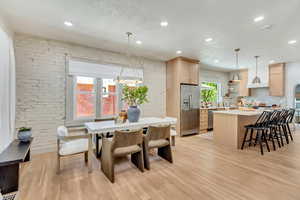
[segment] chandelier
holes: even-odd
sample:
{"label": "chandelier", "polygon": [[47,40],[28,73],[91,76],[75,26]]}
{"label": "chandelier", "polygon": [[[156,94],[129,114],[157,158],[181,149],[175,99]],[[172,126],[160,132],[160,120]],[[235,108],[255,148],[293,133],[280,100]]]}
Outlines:
{"label": "chandelier", "polygon": [[121,84],[129,85],[133,85],[140,84],[143,82],[142,78],[137,78],[133,75],[134,76],[129,75],[129,77],[127,72],[130,71],[129,73],[134,74],[136,70],[137,72],[137,67],[135,66],[139,66],[139,64],[141,68],[143,64],[142,60],[138,59],[133,57],[131,51],[131,39],[133,35],[134,34],[130,32],[126,32],[127,38],[127,43],[126,58],[127,62],[126,67],[121,67],[120,73],[118,77],[117,78],[117,82]]}

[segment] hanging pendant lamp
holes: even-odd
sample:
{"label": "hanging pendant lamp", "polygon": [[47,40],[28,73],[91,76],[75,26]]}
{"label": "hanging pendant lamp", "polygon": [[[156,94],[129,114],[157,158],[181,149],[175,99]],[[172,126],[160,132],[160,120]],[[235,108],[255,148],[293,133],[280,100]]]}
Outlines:
{"label": "hanging pendant lamp", "polygon": [[[137,79],[137,78],[132,79],[132,77],[128,77],[128,69],[131,69],[131,71],[138,67],[138,66],[134,63],[139,61],[132,56],[131,47],[131,39],[133,35],[134,34],[130,32],[126,32],[127,40],[127,52],[126,50],[127,64],[126,66],[127,70],[127,74],[124,67],[121,67],[121,69],[116,81],[121,84],[127,84],[125,85],[135,84],[139,84],[143,82],[142,78]],[[134,73],[136,72],[132,72],[130,73]]]}
{"label": "hanging pendant lamp", "polygon": [[[238,71],[239,68],[239,59],[238,54],[240,50],[239,48],[238,48],[234,50],[236,55],[236,67]],[[237,72],[235,73],[234,74],[232,80],[233,81],[237,82],[240,81],[239,73]]]}
{"label": "hanging pendant lamp", "polygon": [[257,76],[258,66],[258,60],[259,56],[255,56],[256,62],[256,75],[252,82],[254,84],[260,84],[261,83],[261,79]]}

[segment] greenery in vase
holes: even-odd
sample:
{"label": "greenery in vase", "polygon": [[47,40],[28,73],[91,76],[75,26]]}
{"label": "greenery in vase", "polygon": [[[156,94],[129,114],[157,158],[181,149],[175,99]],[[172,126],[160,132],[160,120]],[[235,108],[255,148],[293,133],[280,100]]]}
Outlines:
{"label": "greenery in vase", "polygon": [[31,131],[31,128],[29,127],[21,127],[20,129],[19,127],[19,132],[30,131]]}
{"label": "greenery in vase", "polygon": [[130,106],[137,106],[142,104],[148,102],[147,96],[148,88],[147,86],[131,87],[125,85],[122,92],[123,92],[123,96],[122,100],[123,100]]}

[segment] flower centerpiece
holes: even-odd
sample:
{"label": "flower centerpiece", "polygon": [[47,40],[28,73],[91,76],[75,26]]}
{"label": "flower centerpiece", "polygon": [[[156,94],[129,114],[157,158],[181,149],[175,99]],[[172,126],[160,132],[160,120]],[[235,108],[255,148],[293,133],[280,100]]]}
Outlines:
{"label": "flower centerpiece", "polygon": [[147,86],[143,86],[135,87],[124,86],[123,91],[123,96],[122,100],[123,100],[127,103],[129,107],[127,113],[129,122],[138,122],[140,115],[141,112],[138,106],[144,103],[148,102],[147,95],[148,91],[148,87]]}

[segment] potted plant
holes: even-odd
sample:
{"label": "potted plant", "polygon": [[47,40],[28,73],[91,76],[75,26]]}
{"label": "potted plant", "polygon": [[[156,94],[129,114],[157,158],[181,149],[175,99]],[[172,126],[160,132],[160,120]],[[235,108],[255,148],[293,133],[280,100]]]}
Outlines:
{"label": "potted plant", "polygon": [[127,113],[129,122],[138,122],[140,115],[140,108],[139,110],[138,106],[144,103],[148,102],[147,96],[148,88],[147,86],[143,86],[135,87],[124,86],[123,91],[123,96],[122,100],[123,100],[127,103],[129,107]]}
{"label": "potted plant", "polygon": [[32,135],[31,128],[27,127],[21,127],[20,129],[19,127],[18,134],[18,139],[22,142],[29,142],[31,138]]}

